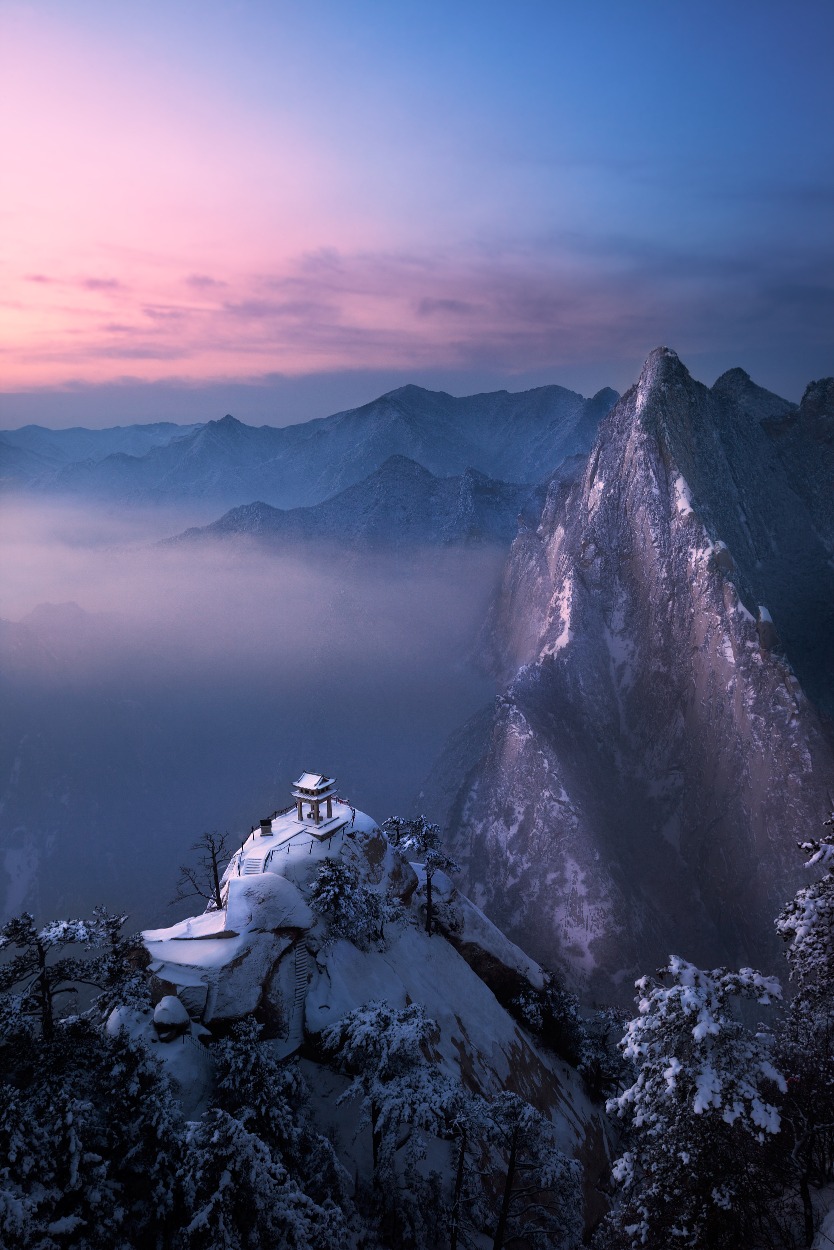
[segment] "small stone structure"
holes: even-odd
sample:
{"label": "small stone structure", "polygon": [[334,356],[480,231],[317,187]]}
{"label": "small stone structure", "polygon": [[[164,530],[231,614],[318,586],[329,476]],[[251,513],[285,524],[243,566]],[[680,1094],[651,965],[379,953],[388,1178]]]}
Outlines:
{"label": "small stone structure", "polygon": [[303,811],[304,802],[310,803],[311,814],[316,824],[320,824],[321,818],[320,807],[321,803],[326,802],[327,820],[333,819],[332,804],[335,793],[335,779],[326,777],[322,775],[304,772],[294,784],[293,797],[295,798],[299,823],[304,820]]}

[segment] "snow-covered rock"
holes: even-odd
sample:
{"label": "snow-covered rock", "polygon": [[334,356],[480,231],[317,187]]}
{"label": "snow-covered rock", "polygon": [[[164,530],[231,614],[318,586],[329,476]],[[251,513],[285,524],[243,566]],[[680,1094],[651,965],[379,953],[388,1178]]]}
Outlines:
{"label": "snow-covered rock", "polygon": [[190,1023],[190,1017],[182,1003],[176,996],[167,995],[162,997],[156,1005],[153,1014],[154,1023],[167,1029],[173,1028],[186,1029]]}
{"label": "snow-covered rock", "polygon": [[[519,1094],[553,1121],[563,1148],[588,1163],[589,1176],[597,1175],[606,1163],[607,1141],[604,1118],[588,1099],[577,1072],[542,1046],[502,1006],[527,989],[542,989],[548,980],[539,965],[509,940],[456,887],[447,874],[437,871],[433,879],[437,928],[431,937],[424,930],[425,872],[421,864],[410,865],[371,817],[339,801],[333,804],[332,830],[297,821],[294,810],[273,819],[270,833],[252,832],[224,873],[226,908],[143,934],[158,991],[178,998],[163,997],[158,1011],[170,1020],[201,1016],[204,1022],[236,1020],[255,1013],[276,1053],[283,1057],[302,1048],[312,1063],[322,1060],[322,1032],[351,1012],[377,1000],[398,1008],[418,1003],[438,1026],[433,1057],[445,1072],[489,1099],[508,1089]],[[330,930],[329,912],[314,914],[308,903],[320,870],[328,860],[348,866],[357,891],[386,898],[392,920],[353,941]],[[185,1101],[195,1105],[204,1095],[204,1072],[194,1068],[195,1089],[182,1091]],[[588,1213],[599,1215],[598,1198],[588,1189]],[[322,1066],[324,1085],[333,1074]]]}
{"label": "snow-covered rock", "polygon": [[[479,717],[449,748],[457,766],[457,788],[449,807],[447,840],[464,869],[462,887],[512,939],[591,994],[629,996],[632,979],[680,948],[702,965],[750,963],[770,970],[780,960],[771,920],[801,882],[794,843],[816,826],[834,791],[834,752],[824,723],[797,680],[798,669],[818,697],[834,687],[834,574],[818,523],[789,479],[773,439],[756,416],[790,411],[790,406],[745,382],[742,403],[726,380],[712,392],[693,380],[674,352],[660,348],[648,358],[640,379],[604,420],[584,471],[572,486],[553,484],[537,532],[522,532],[514,543],[491,622],[487,649],[506,686],[488,717]],[[424,803],[451,786],[447,761]],[[752,616],[757,603],[767,603],[773,622]]]}
{"label": "snow-covered rock", "polygon": [[[441,871],[435,871],[432,882],[433,908],[433,925],[442,933],[478,976],[492,991],[501,1002],[505,1004],[516,998],[527,989],[542,990],[547,982],[547,977],[541,966],[514,943],[476,906],[458,890],[449,876]],[[425,908],[425,870],[422,864],[416,863],[412,865],[418,877],[419,888],[415,903]]]}
{"label": "snow-covered rock", "polygon": [[268,872],[257,876],[231,878],[228,883],[228,893],[225,914],[225,929],[239,933],[246,931],[272,931],[284,929],[309,929],[314,922],[314,916],[297,887],[285,877]]}

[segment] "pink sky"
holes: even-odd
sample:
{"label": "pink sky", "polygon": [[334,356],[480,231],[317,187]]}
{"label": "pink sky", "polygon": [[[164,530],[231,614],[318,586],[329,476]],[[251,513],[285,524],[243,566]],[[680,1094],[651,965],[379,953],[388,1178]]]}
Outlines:
{"label": "pink sky", "polygon": [[[666,341],[707,371],[784,357],[787,365],[761,381],[795,391],[829,356],[823,271],[830,263],[830,185],[819,124],[828,79],[811,71],[825,32],[782,19],[770,2],[755,5],[759,26],[706,0],[721,39],[697,15],[649,0],[642,18],[604,0],[605,23],[529,0],[519,7],[464,1],[452,11],[433,0],[394,7],[368,0],[350,6],[198,0],[105,6],[92,0],[7,1],[0,10],[0,393],[132,379],[200,383],[351,370],[483,370],[507,376],[598,362],[600,384],[630,376],[651,347]],[[777,101],[771,83],[792,39],[808,68]]]}
{"label": "pink sky", "polygon": [[[77,381],[255,378],[269,371],[291,374],[350,368],[404,368],[466,364],[472,352],[504,357],[521,368],[552,358],[554,331],[565,329],[561,353],[569,356],[587,323],[609,322],[610,294],[600,293],[566,253],[543,268],[514,228],[524,222],[523,187],[506,186],[487,200],[476,179],[467,186],[438,143],[414,142],[403,148],[385,134],[368,133],[352,147],[281,95],[258,111],[227,82],[198,73],[190,61],[93,32],[76,33],[63,14],[50,21],[21,7],[5,17],[0,107],[15,123],[2,131],[0,161],[5,172],[0,313],[0,389],[11,390]],[[486,211],[495,214],[496,200],[516,226],[485,252],[477,241]]]}

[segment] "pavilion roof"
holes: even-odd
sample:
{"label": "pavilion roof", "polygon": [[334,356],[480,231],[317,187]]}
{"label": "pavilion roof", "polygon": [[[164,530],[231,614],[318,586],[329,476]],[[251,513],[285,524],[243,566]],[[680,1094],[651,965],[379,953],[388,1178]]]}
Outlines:
{"label": "pavilion roof", "polygon": [[335,778],[329,778],[323,775],[305,772],[301,776],[294,784],[297,789],[301,789],[307,791],[319,791],[329,789],[335,782]]}

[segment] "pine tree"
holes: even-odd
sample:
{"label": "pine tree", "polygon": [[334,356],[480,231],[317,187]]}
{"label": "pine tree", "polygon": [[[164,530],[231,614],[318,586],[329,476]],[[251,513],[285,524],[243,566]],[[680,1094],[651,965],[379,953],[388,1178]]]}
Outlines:
{"label": "pine tree", "polygon": [[823,869],[823,876],[798,892],[776,919],[776,930],[785,942],[791,980],[796,988],[779,1041],[779,1061],[789,1083],[783,1109],[783,1118],[791,1146],[785,1152],[801,1202],[806,1245],[811,1245],[816,1227],[810,1187],[827,1185],[834,1175],[834,870],[834,812],[824,824],[833,831],[798,845],[801,852],[807,856],[806,867]]}
{"label": "pine tree", "polygon": [[553,1124],[513,1092],[505,1091],[489,1107],[490,1135],[503,1160],[503,1174],[499,1188],[500,1197],[492,1244],[493,1250],[502,1250],[506,1247],[524,1247],[530,1250],[574,1250],[579,1245],[582,1229],[580,1176],[578,1166],[559,1149]]}
{"label": "pine tree", "polygon": [[777,980],[749,969],[704,971],[674,956],[656,981],[646,977],[637,982],[639,1015],[629,1023],[622,1045],[625,1058],[634,1064],[637,1079],[607,1106],[631,1131],[631,1148],[615,1164],[614,1175],[622,1190],[622,1205],[617,1222],[626,1243],[633,1246],[696,1247],[712,1250],[755,1243],[766,1222],[771,1187],[767,1172],[766,1140],[780,1129],[780,1116],[772,1097],[785,1090],[784,1077],[774,1068],[766,1038],[750,1032],[738,1018],[736,1005],[746,999],[765,1006],[781,996]]}
{"label": "pine tree", "polygon": [[214,1045],[216,1106],[235,1117],[248,1131],[257,1135],[278,1158],[309,1195],[321,1203],[329,1196],[347,1212],[350,1208],[348,1179],[330,1142],[316,1130],[307,1109],[308,1094],[297,1061],[277,1060],[270,1044],[260,1041],[261,1027],[250,1017],[236,1023],[229,1037]]}
{"label": "pine tree", "polygon": [[168,1244],[179,1204],[178,1169],[183,1129],[168,1083],[144,1048],[123,1036],[113,1039],[82,1018],[59,1024],[50,1039],[31,1031],[26,1046],[15,1046],[11,1037],[4,1048],[4,1079],[0,1092],[0,1224],[8,1250],[70,1246],[75,1250],[120,1250],[127,1244],[154,1246]]}
{"label": "pine tree", "polygon": [[96,1008],[104,1020],[117,1007],[126,1007],[136,1010],[147,1010],[151,1005],[150,981],[146,973],[149,958],[140,934],[124,935],[123,930],[128,914],[111,914],[103,907],[95,907],[91,927],[94,941],[101,951],[91,971],[101,991],[96,1000]]}
{"label": "pine tree", "polygon": [[425,1157],[425,1135],[456,1139],[464,1095],[459,1082],[445,1075],[430,1057],[438,1027],[417,1004],[399,1010],[384,1002],[373,1002],[348,1014],[324,1032],[322,1042],[334,1055],[337,1064],[354,1078],[339,1102],[359,1098],[360,1108],[356,1129],[370,1129],[372,1157],[372,1210],[385,1244],[422,1250],[437,1244],[437,1238],[450,1220],[448,1185],[420,1166]]}
{"label": "pine tree", "polygon": [[364,884],[357,869],[343,860],[327,858],[322,862],[311,885],[309,898],[312,908],[328,922],[329,936],[349,940],[364,951],[373,943],[384,943],[384,926],[387,920],[396,918],[397,908],[387,899]]}
{"label": "pine tree", "polygon": [[786,943],[791,979],[797,987],[798,995],[808,1004],[823,1000],[834,1000],[834,811],[824,825],[832,828],[832,832],[800,844],[799,849],[808,856],[806,868],[818,867],[825,870],[821,878],[799,891],[783,910],[776,922],[776,930]]}
{"label": "pine tree", "polygon": [[332,1204],[318,1204],[308,1197],[262,1140],[224,1110],[212,1109],[199,1122],[189,1125],[183,1171],[185,1194],[191,1217],[177,1244],[183,1250],[286,1250],[343,1250],[344,1226],[338,1209]]}
{"label": "pine tree", "polygon": [[430,936],[433,930],[434,909],[433,904],[433,877],[437,871],[449,872],[460,872],[459,866],[441,846],[439,825],[428,821],[424,815],[411,820],[399,817],[388,817],[381,827],[391,843],[404,853],[422,856],[426,882],[426,915],[425,924],[426,932]]}
{"label": "pine tree", "polygon": [[4,999],[2,1014],[9,1017],[16,1015],[33,1017],[38,1021],[42,1035],[47,1039],[54,1037],[59,997],[77,993],[78,984],[97,984],[95,977],[96,969],[89,959],[64,953],[68,947],[88,949],[98,934],[93,921],[78,919],[51,922],[38,929],[30,912],[7,921],[0,929],[0,951],[17,951],[0,966],[0,994]]}
{"label": "pine tree", "polygon": [[524,1025],[540,1037],[541,1041],[573,1065],[577,1066],[582,1055],[586,1035],[576,996],[559,983],[553,974],[549,974],[551,980],[541,989],[527,987],[509,1003],[509,1008]]}

